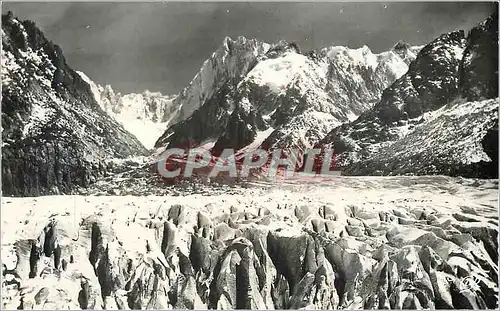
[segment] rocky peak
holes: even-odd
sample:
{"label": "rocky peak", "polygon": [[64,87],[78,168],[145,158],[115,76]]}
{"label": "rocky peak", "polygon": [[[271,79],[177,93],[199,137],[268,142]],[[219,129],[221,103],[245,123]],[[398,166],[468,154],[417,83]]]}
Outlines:
{"label": "rocky peak", "polygon": [[102,96],[110,98],[114,98],[114,97],[122,95],[119,93],[115,94],[115,92],[112,87],[111,85],[104,85],[106,86],[102,87],[102,93],[101,91]]}
{"label": "rocky peak", "polygon": [[281,56],[285,53],[291,52],[299,54],[301,54],[301,50],[299,46],[294,42],[290,43],[284,40],[280,40],[279,42],[271,47],[266,54],[266,57],[271,59],[276,58]]}
{"label": "rocky peak", "polygon": [[460,92],[461,96],[470,100],[476,100],[498,97],[498,12],[495,13],[470,31],[467,38],[467,47],[464,52],[464,56],[460,66],[461,83],[460,84]]}
{"label": "rocky peak", "polygon": [[[381,101],[353,122],[334,129],[322,140],[321,144],[332,144],[338,154],[337,158],[339,165],[345,167],[345,172],[351,174],[438,174],[492,177],[490,169],[494,164],[484,150],[492,150],[496,148],[492,138],[484,140],[486,136],[495,137],[498,132],[493,131],[498,115],[493,113],[498,107],[498,100],[482,100],[496,97],[498,80],[496,73],[495,57],[498,53],[497,35],[493,26],[488,29],[488,20],[471,31],[466,39],[464,31],[457,31],[444,34],[422,48],[406,73],[383,92]],[[436,128],[441,129],[440,134],[436,133]],[[468,102],[472,99],[479,101]],[[474,134],[470,131],[475,128]]]}
{"label": "rocky peak", "polygon": [[137,154],[142,154],[145,150],[138,141],[104,113],[98,104],[90,86],[80,75],[69,67],[60,48],[47,40],[41,31],[30,21],[20,21],[8,13],[2,20],[2,142],[2,189],[5,195],[34,195],[72,191],[77,186],[87,186],[106,172],[104,160],[115,157],[125,157]]}
{"label": "rocky peak", "polygon": [[247,39],[241,36],[236,40],[226,37],[223,41],[222,45],[204,62],[200,70],[187,87],[182,90],[175,100],[173,104],[178,109],[172,113],[166,112],[163,117],[163,121],[168,123],[171,126],[190,117],[193,113],[203,105],[216,93],[219,88],[226,84],[231,88],[235,88],[242,78],[255,64],[258,57],[266,52],[269,48],[268,44],[252,39]]}
{"label": "rocky peak", "polygon": [[404,40],[400,40],[393,46],[392,50],[397,51],[402,51],[407,50],[411,48],[411,45],[405,41]]}
{"label": "rocky peak", "polygon": [[390,51],[375,55],[367,46],[357,49],[351,49],[344,47],[333,47],[322,49],[317,53],[302,55],[297,44],[281,41],[269,47],[266,53],[262,53],[254,58],[254,62],[236,84],[226,79],[222,86],[212,85],[211,97],[187,119],[168,128],[157,143],[157,147],[168,145],[171,147],[201,145],[213,147],[215,152],[227,147],[252,149],[262,144],[272,147],[295,147],[304,148],[312,145],[334,127],[342,123],[351,120],[367,109],[380,98],[383,89],[407,71],[407,65],[398,55]]}
{"label": "rocky peak", "polygon": [[392,51],[405,61],[406,64],[409,65],[416,58],[418,53],[422,47],[420,46],[412,46],[408,43],[403,40],[399,40],[393,47],[391,51]]}

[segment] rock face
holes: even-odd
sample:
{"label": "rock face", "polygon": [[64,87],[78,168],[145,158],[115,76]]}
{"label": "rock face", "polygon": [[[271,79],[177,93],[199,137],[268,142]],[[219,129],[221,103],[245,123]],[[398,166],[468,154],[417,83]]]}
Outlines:
{"label": "rock face", "polygon": [[367,46],[357,49],[350,49],[343,47],[331,47],[303,54],[295,43],[280,42],[272,46],[240,37],[236,41],[226,38],[222,46],[207,62],[200,72],[191,83],[175,100],[180,109],[178,122],[169,127],[156,143],[156,147],[186,147],[203,145],[217,155],[224,148],[233,148],[237,150],[262,146],[266,148],[279,147],[307,148],[313,145],[335,127],[356,117],[379,100],[383,89],[407,71],[409,60],[413,60],[419,48],[400,44],[390,51],[374,55]]}
{"label": "rock face", "polygon": [[450,176],[463,176],[483,178],[498,178],[498,109],[500,105],[500,99],[491,99],[482,101],[468,102],[458,101],[432,113],[422,123],[417,125],[403,137],[382,147],[375,153],[371,155],[365,160],[347,166],[343,172],[347,174],[364,175],[378,174],[387,175],[402,175],[406,174],[427,175],[443,174]]}
{"label": "rock face", "polygon": [[2,16],[2,174],[2,190],[4,195],[36,195],[71,191],[76,186],[87,186],[106,171],[102,160],[112,157],[124,157],[145,152],[144,147],[98,106],[88,85],[80,76],[67,65],[60,47],[47,40],[39,29],[30,21],[20,22],[10,14]]}
{"label": "rock face", "polygon": [[408,72],[384,91],[381,101],[353,122],[338,127],[323,138],[319,145],[331,145],[336,151],[338,164],[343,167],[347,174],[363,175],[380,174],[386,175],[409,174],[438,174],[483,177],[498,177],[498,170],[492,168],[497,166],[498,143],[496,138],[498,119],[497,111],[499,101],[493,99],[498,97],[498,16],[494,15],[476,27],[465,37],[463,32],[454,32],[442,35],[422,49],[415,60],[410,64]]}
{"label": "rock face", "polygon": [[476,27],[472,29],[468,36],[467,47],[464,52],[464,56],[460,68],[460,86],[461,96],[470,101],[474,101],[487,98],[494,98],[498,96],[498,70],[494,69],[498,67],[498,11],[494,15]]}
{"label": "rock face", "polygon": [[[193,79],[189,85],[177,96],[173,103],[177,110],[173,114],[167,113],[164,114],[163,121],[168,121],[169,127],[156,143],[155,146],[160,147],[174,138],[169,138],[176,130],[179,126],[175,125],[191,118],[198,118],[192,114],[196,111],[203,112],[211,117],[223,113],[218,110],[225,110],[229,109],[228,104],[224,100],[224,96],[229,90],[234,89],[242,78],[255,64],[258,60],[258,57],[264,53],[269,49],[269,45],[255,40],[248,40],[243,37],[238,37],[235,41],[228,37],[223,40],[222,45],[205,61],[197,75]],[[200,135],[199,129],[190,130],[186,127],[185,131],[192,131],[193,139],[198,139],[196,135]],[[215,118],[210,119],[205,116],[206,122],[196,126],[200,129],[207,122],[217,122]],[[203,107],[207,102],[212,102],[212,108],[207,110]]]}
{"label": "rock face", "polygon": [[[2,198],[2,261],[3,265],[2,304],[5,309],[101,309],[358,309],[388,308],[393,309],[482,309],[498,307],[498,216],[496,206],[498,199],[497,182],[435,177],[409,177],[375,178],[345,178],[323,185],[304,180],[294,185],[274,185],[271,189],[253,188],[229,195],[137,196],[89,196],[85,197],[51,196],[36,198]],[[41,208],[50,205],[52,210]]]}
{"label": "rock face", "polygon": [[146,148],[151,149],[159,136],[163,133],[165,128],[169,122],[163,122],[164,118],[173,115],[176,109],[173,103],[175,97],[167,95],[163,95],[158,92],[151,92],[147,90],[141,93],[132,93],[124,95],[115,92],[110,85],[103,86],[98,85],[94,82],[82,72],[77,72],[90,86],[95,99],[99,106],[139,140]]}

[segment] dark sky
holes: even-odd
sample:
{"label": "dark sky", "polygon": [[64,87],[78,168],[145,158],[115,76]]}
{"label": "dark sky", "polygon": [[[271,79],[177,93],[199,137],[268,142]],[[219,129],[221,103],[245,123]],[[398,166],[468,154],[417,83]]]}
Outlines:
{"label": "dark sky", "polygon": [[80,3],[9,3],[3,2],[2,11],[12,10],[18,18],[34,20],[47,37],[62,47],[69,64],[75,69],[83,71],[99,84],[111,84],[115,90],[123,93],[140,92],[146,89],[167,93],[177,93],[194,77],[201,65],[221,43],[225,36],[255,38],[270,43],[283,39],[297,42],[303,51],[331,45],[343,45],[356,48],[366,44],[375,52],[388,51],[400,38],[414,45],[425,44],[442,33],[459,29],[467,29],[486,18],[495,8],[493,3],[467,2],[406,2],[394,3],[372,2],[331,3],[227,2],[197,3],[193,2],[115,3],[84,2]]}

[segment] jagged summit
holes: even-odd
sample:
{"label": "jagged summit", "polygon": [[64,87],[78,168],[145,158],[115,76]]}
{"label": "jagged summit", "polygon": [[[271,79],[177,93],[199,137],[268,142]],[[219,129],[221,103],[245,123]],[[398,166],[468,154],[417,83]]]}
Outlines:
{"label": "jagged summit", "polygon": [[412,47],[411,46],[411,45],[405,41],[403,40],[399,40],[393,47],[392,49],[395,50],[406,50]]}
{"label": "jagged summit", "polygon": [[248,38],[242,35],[239,35],[234,39],[226,35],[222,41],[221,47],[222,46],[226,46],[229,44],[236,43],[240,44],[244,43],[248,41],[259,41],[258,39],[254,38]]}
{"label": "jagged summit", "polygon": [[266,54],[265,56],[268,58],[276,58],[288,52],[293,52],[299,54],[301,54],[301,50],[297,43],[293,42],[288,42],[284,40],[281,40],[277,43],[272,45],[272,46]]}
{"label": "jagged summit", "polygon": [[164,113],[163,122],[167,122],[168,126],[173,126],[178,123],[187,119],[197,110],[202,106],[204,102],[213,96],[215,92],[224,85],[235,87],[238,82],[255,63],[258,55],[261,55],[267,51],[269,47],[268,43],[263,43],[253,39],[248,40],[244,37],[240,37],[235,41],[228,37],[223,40],[223,44],[203,64],[200,70],[187,87],[182,90],[172,104],[177,108],[173,113]]}
{"label": "jagged summit", "polygon": [[[301,126],[308,126],[308,122],[319,124],[321,129],[312,130],[318,135],[326,129],[352,119],[376,101],[384,88],[407,71],[409,62],[415,58],[415,46],[401,56],[392,51],[375,54],[366,46],[358,49],[351,49],[344,47],[328,47],[307,55],[302,55],[300,47],[296,44],[282,40],[272,45],[240,36],[235,40],[226,36],[221,45],[204,64],[189,86],[180,92],[173,105],[177,110],[171,115],[165,114],[164,121],[168,128],[156,143],[156,147],[162,147],[173,141],[177,144],[202,144],[217,139],[231,114],[243,112],[253,114],[255,108],[258,116],[254,124],[249,125],[255,129],[246,134],[240,133],[237,137],[256,137],[256,131],[269,131],[270,127],[281,126],[285,110],[295,106],[285,105],[277,110],[277,102],[310,100],[311,106],[323,107],[316,112],[310,111],[315,117],[309,118],[307,122],[297,119]],[[309,145],[311,140],[303,136],[291,139],[291,144]],[[273,137],[285,135],[293,129],[274,133]],[[226,137],[218,146],[224,145],[235,138]],[[281,119],[278,123],[266,121],[269,117]],[[189,126],[190,130],[178,132],[183,126]],[[215,132],[205,127],[205,123],[210,124],[209,128],[216,128]],[[248,117],[233,115],[234,120]],[[328,101],[332,108],[326,108],[324,101]],[[202,107],[208,103],[213,103],[214,107]],[[349,81],[344,85],[336,79]],[[309,108],[294,112],[300,114]],[[356,100],[347,99],[351,94]],[[324,104],[312,104],[319,101]],[[247,143],[253,138],[246,138]],[[333,113],[333,118],[327,115]],[[323,122],[329,125],[323,127]],[[244,142],[236,144],[243,146]],[[300,98],[306,96],[310,99]]]}
{"label": "jagged summit", "polygon": [[101,108],[132,134],[148,149],[152,149],[157,138],[163,133],[166,123],[162,121],[165,114],[171,114],[175,109],[172,104],[175,97],[161,94],[160,92],[151,92],[147,90],[140,93],[132,93],[123,95],[120,93],[116,93],[110,85],[101,86],[92,81],[89,77],[82,72],[77,72],[91,88],[94,98]]}
{"label": "jagged summit", "polygon": [[[257,146],[261,143],[304,147],[313,144],[330,129],[342,123],[353,119],[379,99],[383,89],[408,70],[407,61],[391,51],[374,55],[369,48],[351,49],[343,47],[324,48],[315,53],[303,55],[298,45],[283,40],[271,45],[241,38],[238,44],[226,37],[223,44],[203,66],[191,83],[176,99],[180,111],[172,120],[169,127],[156,143],[156,147],[204,145],[218,149],[230,146],[239,149],[251,144]],[[219,74],[214,81],[213,71]],[[203,76],[207,82],[201,82]]]}

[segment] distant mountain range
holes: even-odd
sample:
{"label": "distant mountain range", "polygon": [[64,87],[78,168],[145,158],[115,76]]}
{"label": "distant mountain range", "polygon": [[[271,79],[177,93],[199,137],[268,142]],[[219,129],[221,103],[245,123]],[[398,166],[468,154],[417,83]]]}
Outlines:
{"label": "distant mountain range", "polygon": [[90,86],[95,99],[102,109],[106,112],[122,125],[128,131],[135,136],[146,148],[151,149],[159,136],[162,134],[169,123],[168,120],[175,110],[173,103],[175,96],[163,95],[158,92],[151,92],[147,90],[141,93],[132,93],[123,95],[116,93],[110,85],[103,86],[98,85],[82,72],[77,72]]}
{"label": "distant mountain range", "polygon": [[172,124],[156,143],[156,147],[197,146],[213,147],[215,153],[224,148],[239,150],[246,147],[290,147],[305,148],[310,147],[335,127],[353,120],[379,100],[383,90],[408,70],[409,63],[416,57],[419,47],[413,47],[400,43],[393,50],[375,55],[365,46],[359,49],[350,49],[343,47],[332,47],[303,54],[297,45],[284,42],[272,45],[240,37],[234,41],[227,37],[221,46],[204,65],[192,82],[177,98],[178,105],[191,114],[187,117],[180,118],[178,123]]}

